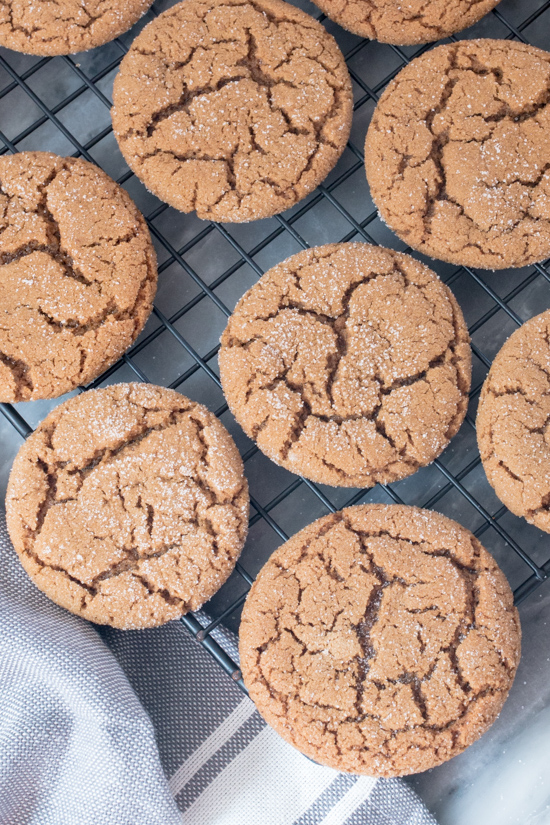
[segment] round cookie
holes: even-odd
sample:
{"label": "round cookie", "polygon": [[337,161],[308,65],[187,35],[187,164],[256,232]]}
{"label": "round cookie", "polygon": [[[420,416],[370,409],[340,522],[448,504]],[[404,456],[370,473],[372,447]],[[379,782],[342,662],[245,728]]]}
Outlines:
{"label": "round cookie", "polygon": [[157,280],[156,256],[145,221],[127,193],[98,168],[83,160],[39,152],[26,152],[0,158],[0,310],[2,317],[0,332],[0,402],[14,402],[56,397],[92,380],[117,360],[141,332],[151,311]]}
{"label": "round cookie", "polygon": [[352,113],[351,83],[345,61],[335,41],[315,19],[281,0],[186,0],[163,13],[140,33],[122,63],[114,85],[113,129],[128,165],[153,193],[183,213],[195,210],[200,218],[234,223],[268,217],[287,209],[306,196],[326,177],[341,155],[349,135]]}
{"label": "round cookie", "polygon": [[550,309],[526,322],[508,339],[494,360],[481,392],[476,425],[479,449],[486,474],[497,495],[509,510],[545,531],[550,532],[550,319]]}
{"label": "round cookie", "polygon": [[240,631],[241,666],[245,684],[261,715],[284,739],[317,762],[342,771],[373,776],[397,776],[426,770],[459,754],[482,735],[498,715],[510,689],[520,657],[520,624],[508,583],[492,557],[469,531],[440,514],[407,506],[363,505],[332,514],[306,527],[275,552],[260,573],[245,602]]}
{"label": "round cookie", "polygon": [[112,40],[128,30],[151,6],[152,0],[40,0],[34,3],[27,0],[0,0],[0,45],[27,54],[49,56],[69,54],[83,51],[99,46]]}
{"label": "round cookie", "polygon": [[361,243],[323,245],[297,254],[267,272],[240,300],[222,336],[219,361],[222,384],[230,408],[243,429],[271,459],[286,468],[321,484],[364,487],[400,480],[435,459],[458,431],[467,409],[471,369],[469,337],[460,308],[452,294],[432,270],[407,255]]}
{"label": "round cookie", "polygon": [[122,384],[84,393],[69,400],[52,411],[20,449],[10,475],[6,502],[8,531],[25,570],[42,591],[61,606],[93,622],[124,628],[153,627],[198,608],[217,591],[232,571],[246,538],[248,519],[248,490],[241,458],[229,434],[217,418],[204,407],[171,390],[144,384]]}
{"label": "round cookie", "polygon": [[315,4],[328,16],[346,29],[360,36],[386,43],[405,45],[425,43],[445,38],[474,24],[495,7],[500,0],[409,0],[405,3],[400,0],[314,0]]}
{"label": "round cookie", "polygon": [[406,243],[424,253],[455,264],[494,269],[525,266],[550,256],[550,53],[517,42],[498,40],[471,40],[438,47],[413,61],[388,85],[377,106],[366,137],[365,156],[367,177],[382,218]]}

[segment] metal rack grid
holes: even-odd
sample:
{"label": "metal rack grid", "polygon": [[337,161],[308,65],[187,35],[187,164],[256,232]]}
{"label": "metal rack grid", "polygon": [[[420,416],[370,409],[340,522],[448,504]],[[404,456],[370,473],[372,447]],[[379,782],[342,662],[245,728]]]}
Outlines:
{"label": "metal rack grid", "polygon": [[[370,197],[364,174],[362,147],[370,115],[383,88],[409,60],[429,48],[399,48],[363,40],[341,30],[306,0],[295,3],[320,19],[337,39],[345,55],[354,87],[354,120],[351,139],[337,167],[311,196],[284,214],[247,225],[207,223],[175,211],[148,194],[125,165],[112,134],[109,114],[111,85],[118,66],[138,29],[177,0],[158,0],[139,25],[112,43],[79,56],[38,59],[0,49],[0,154],[33,148],[80,156],[99,165],[126,187],[146,216],[159,258],[159,290],[153,315],[133,348],[90,386],[95,387],[123,380],[152,381],[177,389],[212,408],[235,437],[243,456],[251,492],[250,537],[234,573],[208,605],[209,618],[189,614],[181,620],[244,691],[237,664],[211,635],[220,624],[236,629],[241,607],[255,575],[276,546],[313,519],[351,504],[373,501],[407,503],[440,510],[470,528],[492,552],[512,583],[517,604],[532,595],[550,573],[550,546],[544,534],[511,515],[495,497],[484,476],[475,441],[475,409],[483,380],[494,356],[508,335],[525,320],[550,306],[550,261],[520,270],[492,273],[427,261],[452,288],[462,306],[472,335],[473,381],[469,411],[461,431],[440,458],[408,479],[391,485],[356,491],[323,487],[273,466],[239,430],[224,402],[216,367],[217,341],[233,305],[267,268],[307,246],[332,241],[364,240],[411,252],[381,222]],[[550,48],[550,0],[504,0],[492,13],[459,37],[502,37]],[[0,406],[15,450],[28,434],[57,401]]]}

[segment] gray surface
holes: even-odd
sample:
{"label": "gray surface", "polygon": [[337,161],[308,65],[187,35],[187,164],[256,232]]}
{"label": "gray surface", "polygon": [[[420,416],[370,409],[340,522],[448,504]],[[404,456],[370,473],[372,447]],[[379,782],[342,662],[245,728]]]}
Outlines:
{"label": "gray surface", "polygon": [[[162,205],[128,172],[111,132],[108,107],[79,79],[69,61],[62,58],[45,61],[0,50],[0,131],[20,149],[45,149],[72,154],[81,144],[108,173],[120,179],[165,241],[155,239],[161,270],[157,306],[216,374],[216,348],[228,311],[262,271],[307,245],[349,239],[372,239],[396,249],[405,248],[374,214],[364,172],[356,153],[349,147],[326,182],[331,198],[314,194],[279,218],[242,225],[213,227],[190,215],[184,216]],[[196,366],[196,358],[153,316],[128,362],[118,366],[103,383],[137,379],[131,364],[156,383],[169,384],[219,413],[245,456],[252,494],[278,526],[280,532],[253,511],[250,535],[242,557],[243,567],[254,576],[285,534],[290,535],[328,510],[315,490],[258,454],[224,407],[223,395],[214,380]],[[452,800],[458,799],[457,787],[472,787],[471,798],[483,799],[487,770],[479,766],[495,759],[498,747],[536,718],[549,729],[545,718],[534,716],[548,701],[543,686],[550,682],[544,619],[549,590],[546,585],[522,608],[526,651],[512,697],[496,727],[464,756],[413,781],[444,823],[463,823]],[[456,488],[451,487],[434,464],[392,487],[407,504],[429,504],[480,534],[516,589],[528,577],[529,568]],[[327,29],[337,37],[353,74],[356,104],[351,143],[360,154],[374,102],[369,90],[380,91],[384,82],[403,65],[403,55],[413,56],[415,49],[396,50],[376,43],[363,42],[327,20]],[[490,360],[517,325],[470,273],[439,262],[429,262],[455,292],[472,331],[473,344]],[[550,284],[539,270],[531,269],[479,274],[500,299],[511,296],[508,305],[523,321],[550,306]],[[440,460],[455,475],[477,458],[473,419],[486,365],[475,355],[471,415]],[[521,33],[537,46],[550,48],[550,2],[546,0],[504,0],[497,9],[514,27],[541,9],[542,13]],[[117,42],[73,59],[80,71],[108,97],[122,49]],[[550,560],[550,537],[505,512],[497,520],[539,565]],[[502,510],[478,463],[462,479],[462,484],[493,516]],[[22,438],[0,417],[1,450],[0,487],[5,484],[9,467]],[[247,589],[242,578],[236,573],[208,606],[215,617]],[[508,37],[511,31],[494,12],[462,36]],[[29,424],[34,427],[57,402],[37,402],[16,406]],[[53,110],[44,113],[11,78],[3,58]],[[318,488],[337,508],[349,501],[356,491]],[[356,501],[392,501],[387,492],[379,486]],[[539,802],[534,792],[525,803],[524,822]],[[470,822],[499,823],[506,820],[473,814]],[[235,610],[225,622],[234,630],[238,629],[239,611]],[[206,297],[202,285],[211,286],[219,304]],[[499,791],[506,801],[511,782],[502,782]],[[60,125],[69,127],[78,144],[63,134]],[[181,251],[184,267],[171,254],[171,247]],[[173,4],[170,0],[154,5],[158,12]],[[303,1],[300,6],[318,15],[313,5]],[[550,784],[544,780],[538,790],[546,794]],[[122,39],[130,43],[138,27]],[[357,227],[372,216],[362,234]]]}

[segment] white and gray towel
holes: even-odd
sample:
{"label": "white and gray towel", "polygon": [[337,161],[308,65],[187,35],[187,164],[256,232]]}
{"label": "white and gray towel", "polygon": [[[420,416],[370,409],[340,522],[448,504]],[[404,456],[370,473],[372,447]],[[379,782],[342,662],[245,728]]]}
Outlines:
{"label": "white and gray towel", "polygon": [[[280,739],[263,721],[252,704],[179,623],[148,631],[102,631],[56,606],[35,588],[20,566],[6,533],[4,516],[0,514],[0,825],[331,825],[437,825],[420,801],[402,781],[352,777],[314,764]],[[234,638],[221,632],[218,640],[234,656]]]}

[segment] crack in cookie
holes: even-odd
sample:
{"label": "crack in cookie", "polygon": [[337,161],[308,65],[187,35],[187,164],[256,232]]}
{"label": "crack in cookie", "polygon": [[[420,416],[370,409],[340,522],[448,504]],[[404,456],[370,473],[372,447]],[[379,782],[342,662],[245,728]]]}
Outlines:
{"label": "crack in cookie", "polygon": [[35,151],[0,158],[0,266],[3,274],[0,283],[0,401],[9,402],[56,397],[92,380],[117,360],[139,335],[151,311],[157,280],[155,253],[145,221],[127,194],[100,170],[85,161]]}
{"label": "crack in cookie", "polygon": [[299,253],[266,273],[238,304],[222,336],[219,357],[221,379],[229,406],[244,430],[269,457],[286,468],[321,483],[345,486],[370,486],[403,478],[434,459],[458,431],[467,409],[470,380],[469,336],[460,310],[451,292],[431,270],[408,256],[358,243],[328,245]]}
{"label": "crack in cookie", "polygon": [[240,630],[241,666],[245,683],[261,714],[285,739],[314,760],[339,770],[378,776],[395,776],[426,770],[458,754],[479,737],[495,720],[511,687],[520,656],[520,625],[508,582],[490,555],[467,529],[436,513],[405,506],[364,505],[347,509],[314,522],[278,549],[262,569],[246,600]]}
{"label": "crack in cookie", "polygon": [[92,621],[120,627],[155,626],[199,607],[216,592],[231,572],[246,538],[248,514],[248,490],[239,453],[223,425],[205,408],[171,390],[140,384],[124,384],[85,393],[70,400],[53,411],[27,440],[15,460],[9,482],[7,498],[8,530],[24,567],[39,588],[60,605]]}
{"label": "crack in cookie", "polygon": [[492,40],[473,40],[439,47],[413,61],[390,83],[377,105],[366,139],[365,160],[368,180],[381,216],[400,237],[420,252],[457,264],[496,269],[524,266],[547,258],[550,253],[550,61],[548,53],[520,43]]}
{"label": "crack in cookie", "polygon": [[409,0],[405,3],[395,0],[315,0],[316,4],[331,18],[348,30],[360,36],[381,42],[399,45],[410,45],[430,42],[445,38],[474,24],[495,7],[499,0]]}
{"label": "crack in cookie", "polygon": [[266,217],[293,206],[323,180],[341,155],[349,135],[352,111],[351,84],[342,54],[333,39],[318,22],[301,11],[278,0],[221,0],[205,3],[198,0],[186,0],[156,18],[134,42],[115,81],[112,112],[115,135],[128,164],[156,195],[182,211],[196,210],[200,218],[224,221],[244,221]]}
{"label": "crack in cookie", "polygon": [[151,5],[152,0],[59,0],[29,4],[28,0],[0,0],[0,45],[27,54],[47,56],[70,54],[91,49],[113,40],[133,26]]}
{"label": "crack in cookie", "polygon": [[494,360],[481,392],[476,425],[479,449],[486,475],[501,501],[516,515],[522,517],[542,530],[550,533],[550,370],[550,311],[546,311],[523,324],[505,343]]}

